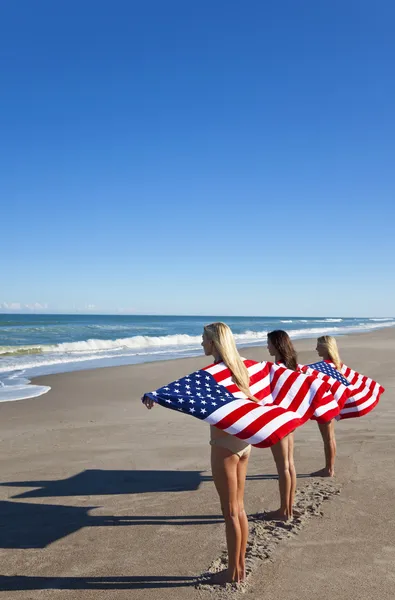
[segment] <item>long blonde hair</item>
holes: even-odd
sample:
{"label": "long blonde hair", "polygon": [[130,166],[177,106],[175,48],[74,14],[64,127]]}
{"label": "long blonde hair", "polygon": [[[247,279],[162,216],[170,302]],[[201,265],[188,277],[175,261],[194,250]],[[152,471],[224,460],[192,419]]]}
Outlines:
{"label": "long blonde hair", "polygon": [[340,371],[342,366],[342,362],[339,353],[337,343],[335,338],[331,336],[322,336],[317,339],[318,343],[326,348],[327,353],[331,361],[335,364],[336,368]]}
{"label": "long blonde hair", "polygon": [[204,330],[209,340],[213,343],[216,350],[224,363],[231,372],[233,381],[244,394],[250,399],[256,402],[259,400],[251,394],[249,386],[249,376],[248,371],[238,352],[232,331],[229,326],[222,322],[215,322],[204,326]]}

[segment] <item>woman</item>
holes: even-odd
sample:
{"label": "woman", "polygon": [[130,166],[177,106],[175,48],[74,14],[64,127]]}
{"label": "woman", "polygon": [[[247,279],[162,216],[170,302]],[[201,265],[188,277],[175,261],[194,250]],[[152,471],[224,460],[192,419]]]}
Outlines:
{"label": "woman", "polygon": [[[245,578],[245,558],[248,535],[248,522],[244,507],[244,492],[247,469],[251,448],[249,444],[215,427],[210,426],[211,462],[213,479],[220,498],[222,512],[225,520],[228,555],[228,568],[212,578],[212,583],[242,582]],[[202,346],[206,356],[213,356],[215,364],[223,362],[231,373],[233,381],[241,392],[251,400],[258,401],[251,394],[249,387],[249,377],[247,369],[237,350],[234,338],[231,330],[225,323],[217,322],[204,327],[202,342]],[[148,408],[152,408],[154,402],[146,396],[142,400]]]}
{"label": "woman", "polygon": [[[284,331],[280,330],[276,330],[268,334],[268,350],[270,355],[275,357],[275,362],[281,364],[289,369],[302,371],[303,367],[298,364],[296,351],[288,334]],[[335,473],[334,469],[336,453],[336,443],[334,429],[334,418],[327,422],[318,422],[318,426],[324,443],[324,448],[326,465],[323,469],[314,473],[314,475],[321,476],[333,477]],[[292,454],[290,458],[292,483],[291,481],[290,501],[293,501],[296,485],[296,474],[293,465],[293,446],[294,442],[292,434],[292,439],[289,450]]]}
{"label": "woman", "polygon": [[[210,426],[211,462],[213,480],[220,498],[222,512],[225,520],[228,552],[228,568],[224,576],[224,582],[241,582],[245,577],[245,557],[248,535],[248,522],[244,507],[244,491],[248,462],[251,450],[251,446],[245,442],[215,427]],[[225,323],[217,322],[204,327],[202,346],[206,356],[213,356],[215,364],[223,362],[231,372],[233,381],[248,398],[257,401],[251,394],[249,387],[249,377],[247,369],[238,353],[233,335],[230,328]]]}
{"label": "woman", "polygon": [[[266,518],[271,519],[287,520],[292,517],[294,500],[296,488],[296,471],[294,463],[294,434],[290,433],[284,443],[285,460],[282,459],[276,446],[271,447],[276,465],[279,478],[280,502],[280,509],[266,513]],[[267,334],[267,345],[269,354],[275,358],[275,362],[295,371],[298,369],[297,354],[287,333],[281,330],[275,330]]]}
{"label": "woman", "polygon": [[379,401],[381,395],[385,390],[381,385],[370,378],[360,374],[342,363],[339,354],[336,339],[331,336],[322,336],[317,339],[317,344],[316,349],[319,356],[333,367],[337,369],[350,384],[347,389],[349,392],[349,397],[340,411],[339,419],[351,418],[363,416],[371,411]]}
{"label": "woman", "polygon": [[[337,451],[334,426],[334,419],[328,423],[318,423],[318,424],[324,445],[325,461],[325,467],[319,471],[318,470],[314,475],[326,477],[335,477],[335,467],[336,451]],[[336,346],[335,347],[331,341],[329,344],[332,349],[333,357],[337,368],[341,367],[340,359],[337,350],[336,340],[330,336],[323,336],[317,339],[317,351],[320,356],[319,347],[321,349],[320,340],[329,339],[333,340]],[[329,354],[325,354],[325,356],[329,356]]]}

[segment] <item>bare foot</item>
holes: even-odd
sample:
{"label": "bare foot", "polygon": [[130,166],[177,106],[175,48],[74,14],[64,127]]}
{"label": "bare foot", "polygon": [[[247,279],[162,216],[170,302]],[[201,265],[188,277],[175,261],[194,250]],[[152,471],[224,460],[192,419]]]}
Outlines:
{"label": "bare foot", "polygon": [[311,474],[312,477],[333,477],[336,475],[335,474],[334,470],[329,469],[325,467],[325,468],[322,469],[312,473]]}
{"label": "bare foot", "polygon": [[246,572],[245,565],[243,564],[241,565],[239,565],[239,571],[240,577],[239,581],[242,582],[244,582],[246,579]]}
{"label": "bare foot", "polygon": [[265,520],[271,520],[286,521],[290,518],[288,514],[284,513],[285,512],[280,509],[273,511],[267,511],[263,513],[262,518]]}
{"label": "bare foot", "polygon": [[208,582],[209,584],[214,585],[224,585],[228,583],[238,583],[240,582],[240,578],[237,574],[235,578],[229,573],[228,569],[225,569],[221,571],[213,574],[210,578]]}

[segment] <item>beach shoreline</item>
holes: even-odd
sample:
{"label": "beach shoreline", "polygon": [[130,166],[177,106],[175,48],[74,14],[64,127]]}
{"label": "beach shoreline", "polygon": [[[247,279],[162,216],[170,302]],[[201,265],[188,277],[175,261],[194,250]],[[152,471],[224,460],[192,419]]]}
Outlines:
{"label": "beach shoreline", "polygon": [[[251,545],[248,558],[252,573],[243,592],[195,587],[201,574],[220,565],[224,547],[224,527],[210,471],[207,425],[159,406],[148,412],[139,400],[142,394],[208,364],[204,356],[64,373],[33,378],[32,383],[52,387],[47,394],[31,399],[2,403],[0,429],[1,474],[0,499],[2,526],[0,597],[18,600],[66,599],[121,600],[170,600],[239,597],[292,600],[297,597],[314,600],[318,597],[369,600],[379,594],[381,600],[393,600],[393,573],[395,524],[392,517],[395,482],[392,466],[395,459],[394,437],[395,415],[395,329],[389,328],[366,333],[345,335],[338,339],[343,362],[380,382],[387,389],[377,407],[365,417],[343,421],[335,425],[338,444],[337,475],[334,481],[309,477],[312,472],[323,466],[323,448],[316,423],[309,422],[296,432],[295,458],[298,475],[299,502],[304,505],[309,518],[287,530],[275,527],[269,532],[251,519]],[[246,488],[246,505],[249,516],[276,507],[278,492],[274,465],[270,450],[253,449]],[[307,338],[294,341],[301,363],[316,361],[315,340]],[[258,360],[270,359],[265,346],[243,348],[241,355]]]}
{"label": "beach shoreline", "polygon": [[[161,369],[168,363],[174,364],[177,368],[186,362],[191,366],[191,371],[207,365],[207,358],[202,354],[198,356],[188,356],[180,358],[172,358],[142,362],[137,364],[121,365],[113,365],[93,367],[88,367],[75,371],[66,371],[49,375],[42,375],[31,378],[31,384],[41,386],[49,386],[54,381],[52,378],[69,374],[84,373],[105,369],[120,369],[119,373],[125,370],[138,369],[145,365],[149,365],[154,369],[156,365]],[[395,328],[391,327],[369,331],[342,334],[337,337],[339,345],[347,352],[348,347],[355,348],[357,338],[367,336],[374,343],[378,340],[386,340],[395,338]],[[305,364],[316,362],[319,357],[315,351],[316,338],[312,337],[308,337],[293,340],[294,345],[298,352],[299,362]],[[248,346],[238,345],[238,349],[242,356],[253,360],[268,361],[273,361],[273,357],[271,357],[267,351],[267,345],[265,343],[261,345]],[[198,361],[198,366],[194,367],[194,361]],[[185,369],[181,370],[186,373]]]}
{"label": "beach shoreline", "polygon": [[[13,401],[40,396],[48,391],[48,387],[30,384],[33,378],[62,373],[154,362],[201,356],[201,335],[204,325],[211,320],[222,320],[224,317],[202,317],[114,315],[19,315],[9,316],[0,314],[0,402]],[[226,322],[231,328],[239,348],[265,347],[267,332],[285,328],[293,340],[312,339],[325,334],[339,336],[371,332],[395,326],[395,318],[355,317],[308,317],[227,317]]]}

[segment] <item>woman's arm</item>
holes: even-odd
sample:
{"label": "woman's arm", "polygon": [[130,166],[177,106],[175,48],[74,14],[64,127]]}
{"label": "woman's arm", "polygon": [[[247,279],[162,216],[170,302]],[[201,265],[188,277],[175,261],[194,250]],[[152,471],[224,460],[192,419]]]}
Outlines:
{"label": "woman's arm", "polygon": [[141,400],[142,400],[143,404],[149,409],[152,409],[155,404],[154,400],[151,399],[151,398],[146,395],[144,395]]}

